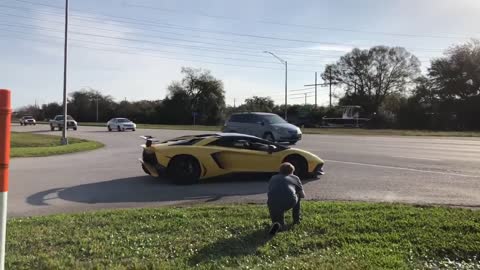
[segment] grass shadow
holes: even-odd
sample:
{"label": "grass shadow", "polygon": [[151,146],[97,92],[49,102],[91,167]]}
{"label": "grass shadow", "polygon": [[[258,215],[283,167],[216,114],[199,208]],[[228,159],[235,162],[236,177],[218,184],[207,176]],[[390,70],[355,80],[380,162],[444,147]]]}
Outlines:
{"label": "grass shadow", "polygon": [[261,247],[273,238],[268,233],[268,228],[259,229],[249,233],[229,238],[221,239],[199,250],[197,254],[190,258],[189,263],[194,266],[200,263],[215,261],[219,260],[225,257],[242,257],[256,253],[259,247]]}

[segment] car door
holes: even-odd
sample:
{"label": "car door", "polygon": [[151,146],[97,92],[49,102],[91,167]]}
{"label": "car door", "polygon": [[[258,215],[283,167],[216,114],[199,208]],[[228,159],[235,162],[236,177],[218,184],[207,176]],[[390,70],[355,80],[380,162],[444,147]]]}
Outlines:
{"label": "car door", "polygon": [[265,147],[260,147],[256,148],[252,147],[252,143],[258,143],[257,139],[245,137],[235,137],[220,138],[215,144],[218,151],[214,155],[214,157],[219,166],[226,170],[233,172],[272,172],[272,168],[276,168],[280,163],[275,155],[270,154],[268,151],[268,144],[265,144]]}

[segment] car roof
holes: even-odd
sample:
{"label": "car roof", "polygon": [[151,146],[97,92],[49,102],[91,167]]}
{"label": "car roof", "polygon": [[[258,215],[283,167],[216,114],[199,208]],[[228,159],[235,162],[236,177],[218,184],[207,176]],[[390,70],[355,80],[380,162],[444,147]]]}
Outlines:
{"label": "car roof", "polygon": [[208,133],[206,134],[198,134],[182,136],[174,139],[195,139],[193,138],[203,139],[215,137],[217,138],[230,137],[234,137],[253,138],[259,138],[254,136],[238,133]]}
{"label": "car roof", "polygon": [[238,115],[247,114],[262,115],[275,115],[274,113],[260,112],[243,112],[241,113],[234,113],[231,115]]}

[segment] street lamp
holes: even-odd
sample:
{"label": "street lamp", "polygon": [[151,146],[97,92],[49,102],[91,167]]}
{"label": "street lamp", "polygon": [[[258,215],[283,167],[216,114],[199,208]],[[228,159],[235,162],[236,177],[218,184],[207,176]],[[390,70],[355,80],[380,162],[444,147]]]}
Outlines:
{"label": "street lamp", "polygon": [[68,26],[68,0],[65,0],[65,27],[64,48],[64,68],[63,89],[63,112],[64,116],[63,121],[63,125],[61,143],[62,145],[66,145],[68,144],[67,133],[67,58]]}
{"label": "street lamp", "polygon": [[263,52],[269,54],[273,56],[277,59],[283,64],[285,65],[285,115],[284,117],[286,121],[287,119],[287,104],[288,88],[287,84],[288,70],[288,66],[287,61],[284,60],[273,53],[268,51],[265,51]]}

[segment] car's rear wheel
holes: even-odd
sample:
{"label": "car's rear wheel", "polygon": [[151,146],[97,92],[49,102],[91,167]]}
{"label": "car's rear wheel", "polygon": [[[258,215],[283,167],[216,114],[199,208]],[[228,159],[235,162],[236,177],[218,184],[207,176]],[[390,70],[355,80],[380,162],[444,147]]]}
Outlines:
{"label": "car's rear wheel", "polygon": [[111,130],[113,129],[109,126],[107,127],[109,132],[113,131]]}
{"label": "car's rear wheel", "polygon": [[292,155],[285,158],[284,162],[288,162],[292,164],[295,168],[295,170],[294,174],[301,178],[306,178],[308,175],[308,164],[304,157],[303,157],[299,155]]}
{"label": "car's rear wheel", "polygon": [[263,139],[273,142],[275,141],[275,139],[272,133],[268,132],[263,135]]}
{"label": "car's rear wheel", "polygon": [[184,185],[188,185],[198,183],[200,177],[201,171],[200,165],[197,159],[191,156],[187,155],[180,155],[175,157],[170,161],[168,165],[167,172],[168,177],[172,178],[175,184]]}

